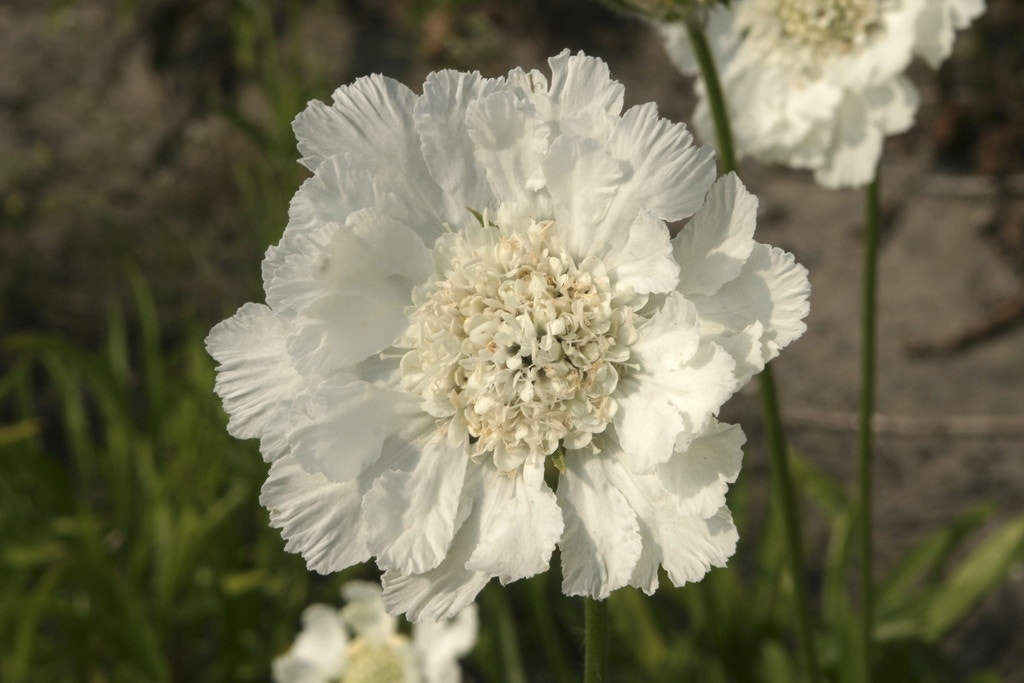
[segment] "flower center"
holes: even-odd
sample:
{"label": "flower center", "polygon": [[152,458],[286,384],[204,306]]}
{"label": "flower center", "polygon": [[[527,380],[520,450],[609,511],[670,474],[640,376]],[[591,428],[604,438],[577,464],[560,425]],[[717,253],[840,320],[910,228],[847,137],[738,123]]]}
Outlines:
{"label": "flower center", "polygon": [[523,231],[510,231],[487,224],[447,236],[434,250],[442,261],[444,273],[415,289],[410,324],[397,347],[408,349],[401,361],[403,389],[422,397],[422,408],[435,417],[448,419],[449,439],[467,440],[474,460],[491,453],[500,469],[515,469],[530,455],[552,455],[560,445],[579,449],[589,444],[594,434],[602,432],[615,413],[616,401],[611,397],[637,336],[633,321],[632,292],[614,292],[603,264],[592,256],[577,264],[558,243],[554,221],[533,222]]}
{"label": "flower center", "polygon": [[783,59],[805,76],[817,77],[828,60],[862,49],[881,29],[881,17],[884,7],[896,0],[756,0],[751,3],[742,23],[751,37],[761,44],[766,57],[776,60]]}
{"label": "flower center", "polygon": [[347,659],[340,683],[406,683],[405,666],[399,644],[392,645],[385,642],[373,642],[357,639],[348,646]]}

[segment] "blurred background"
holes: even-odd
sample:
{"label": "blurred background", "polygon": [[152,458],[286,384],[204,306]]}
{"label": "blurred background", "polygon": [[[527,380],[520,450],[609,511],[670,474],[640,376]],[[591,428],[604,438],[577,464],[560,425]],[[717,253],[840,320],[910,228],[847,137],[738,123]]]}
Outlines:
{"label": "blurred background", "polygon": [[[626,88],[626,106],[656,100],[664,117],[687,121],[694,105],[691,83],[670,66],[655,33],[644,23],[584,0],[1,0],[0,13],[0,681],[267,680],[270,658],[287,647],[309,600],[336,602],[341,577],[310,577],[299,558],[287,554],[256,500],[265,471],[255,444],[231,440],[212,388],[212,365],[200,344],[207,330],[246,301],[261,301],[260,259],[286,225],[288,201],[303,179],[289,122],[307,103],[362,75],[380,71],[418,90],[427,72],[450,67],[498,76],[517,66],[547,70],[545,59],[565,48],[602,57]],[[953,56],[937,74],[918,64],[910,71],[923,96],[917,127],[889,142],[882,175],[886,222],[881,267],[876,566],[896,623],[879,655],[907,680],[1024,680],[1024,548],[1012,523],[1024,512],[1024,137],[1024,2],[991,0],[986,14],[959,37]],[[777,376],[805,491],[808,558],[825,623],[842,622],[829,591],[846,583],[832,566],[845,556],[846,497],[854,472],[861,195],[821,190],[804,174],[746,163],[741,177],[761,201],[758,239],[790,250],[810,269],[814,291],[808,334],[779,360]],[[668,591],[655,609],[625,591],[613,603],[613,631],[624,643],[612,658],[624,680],[784,680],[792,636],[770,523],[759,521],[769,497],[754,385],[727,405],[723,418],[741,422],[750,439],[742,482],[732,500],[741,521],[741,545],[734,567],[696,591]],[[557,563],[551,576],[482,595],[486,632],[466,668],[468,680],[572,680],[578,657],[580,605],[559,598]],[[937,586],[974,558],[987,579],[943,593]],[[925,600],[958,592],[964,599],[934,606],[918,632],[901,621]],[[834,669],[840,670],[842,637],[822,635]],[[986,541],[1002,534],[1003,544],[985,556]],[[356,568],[345,575],[374,577],[373,568]]]}

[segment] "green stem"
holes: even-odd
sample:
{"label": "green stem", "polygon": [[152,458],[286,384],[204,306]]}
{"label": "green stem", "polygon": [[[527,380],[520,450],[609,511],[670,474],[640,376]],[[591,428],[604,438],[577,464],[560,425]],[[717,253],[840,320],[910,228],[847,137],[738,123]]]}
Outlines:
{"label": "green stem", "polygon": [[[763,420],[768,450],[771,458],[775,489],[781,502],[789,567],[792,577],[797,606],[797,625],[804,667],[811,681],[821,680],[810,614],[808,595],[804,573],[802,541],[797,499],[789,470],[787,446],[773,377],[770,366],[766,366],[759,376]],[[725,174],[737,170],[737,163],[726,102],[713,56],[702,27],[697,18],[692,15],[685,21],[687,32],[702,74],[715,129],[720,173]]]}
{"label": "green stem", "polygon": [[584,604],[584,683],[602,683],[607,680],[608,656],[607,645],[608,641],[607,618],[607,601],[584,597]]}
{"label": "green stem", "polygon": [[858,431],[858,497],[860,569],[861,633],[863,648],[863,662],[862,671],[866,680],[870,680],[873,627],[873,604],[874,598],[872,538],[872,434],[871,425],[874,408],[874,387],[875,379],[878,240],[880,213],[878,172],[865,190],[865,226],[862,294],[862,309],[861,388]]}
{"label": "green stem", "polygon": [[714,58],[702,27],[692,13],[685,23],[690,41],[699,65],[704,81],[715,130],[719,165],[721,173],[725,174],[737,170],[737,160],[735,154],[730,121]]}

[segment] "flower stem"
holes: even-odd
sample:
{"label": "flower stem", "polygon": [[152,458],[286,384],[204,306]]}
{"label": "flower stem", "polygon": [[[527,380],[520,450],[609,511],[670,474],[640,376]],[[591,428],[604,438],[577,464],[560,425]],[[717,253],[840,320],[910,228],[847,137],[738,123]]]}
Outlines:
{"label": "flower stem", "polygon": [[602,683],[607,680],[607,668],[608,658],[607,645],[608,641],[607,620],[607,601],[584,597],[584,604],[584,683]]}
{"label": "flower stem", "polygon": [[874,404],[878,246],[880,213],[878,172],[865,190],[865,221],[862,294],[862,307],[861,388],[858,433],[858,519],[860,566],[861,632],[863,660],[861,669],[865,680],[870,680],[873,627],[873,602],[874,598],[872,536],[872,434],[871,427]]}
{"label": "flower stem", "polygon": [[[788,453],[775,384],[770,366],[766,366],[759,376],[762,411],[767,446],[771,459],[775,490],[781,503],[789,568],[792,576],[796,601],[798,631],[804,668],[811,682],[820,680],[817,653],[811,621],[808,595],[804,573],[802,541],[797,499],[789,470]],[[715,129],[720,172],[724,174],[737,170],[737,163],[726,102],[719,78],[714,58],[699,19],[692,13],[685,22],[688,35],[702,74]]]}
{"label": "flower stem", "polygon": [[697,18],[692,11],[685,22],[688,36],[696,57],[704,80],[715,129],[719,164],[721,173],[725,174],[737,170],[737,163],[726,102],[721,86],[715,61],[703,29]]}

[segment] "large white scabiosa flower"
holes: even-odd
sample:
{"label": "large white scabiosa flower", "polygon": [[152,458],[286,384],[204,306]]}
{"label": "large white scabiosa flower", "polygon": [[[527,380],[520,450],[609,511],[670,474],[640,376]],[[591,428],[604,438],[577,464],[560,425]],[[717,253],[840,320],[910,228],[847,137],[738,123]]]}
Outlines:
{"label": "large white scabiosa flower", "polygon": [[[271,471],[260,498],[288,543],[317,572],[333,572],[374,557],[382,570],[387,609],[416,619],[449,617],[471,602],[492,576],[509,583],[545,570],[555,547],[560,547],[565,593],[602,598],[627,583],[652,593],[661,565],[676,585],[696,580],[731,557],[737,538],[724,496],[740,467],[742,432],[714,420],[721,404],[803,330],[809,289],[805,271],[789,254],[753,241],[756,201],[733,174],[716,181],[712,151],[694,146],[685,126],[660,119],[653,103],[622,111],[623,89],[601,60],[565,52],[550,60],[551,77],[515,69],[502,79],[446,70],[428,75],[420,97],[393,80],[374,75],[337,90],[331,105],[314,102],[294,121],[303,163],[314,173],[295,196],[282,242],[268,251],[263,270],[267,304],[247,304],[211,332],[206,344],[219,366],[217,385],[236,437],[258,437]],[[666,222],[692,218],[673,240]]]}
{"label": "large white scabiosa flower", "polygon": [[[718,5],[708,13],[707,33],[720,74],[738,154],[797,168],[813,169],[816,182],[829,188],[862,186],[873,180],[885,136],[907,131],[913,123],[919,99],[916,89],[903,73],[915,54],[936,68],[951,52],[955,30],[967,27],[984,9],[983,0],[733,0],[728,6]],[[670,57],[685,74],[699,74],[683,24],[661,25]],[[712,140],[715,135],[702,79],[696,84],[700,99],[694,118],[700,133]]]}
{"label": "large white scabiosa flower", "polygon": [[388,615],[383,606],[380,586],[366,582],[352,581],[343,585],[342,594],[347,604],[340,610],[328,605],[314,604],[305,609],[302,616],[303,628],[288,651],[274,659],[272,669],[274,683],[459,683],[461,675],[457,660],[471,650],[476,641],[478,626],[475,605],[465,610],[454,619],[446,622],[425,621],[413,626],[411,638],[398,632],[396,619]]}

